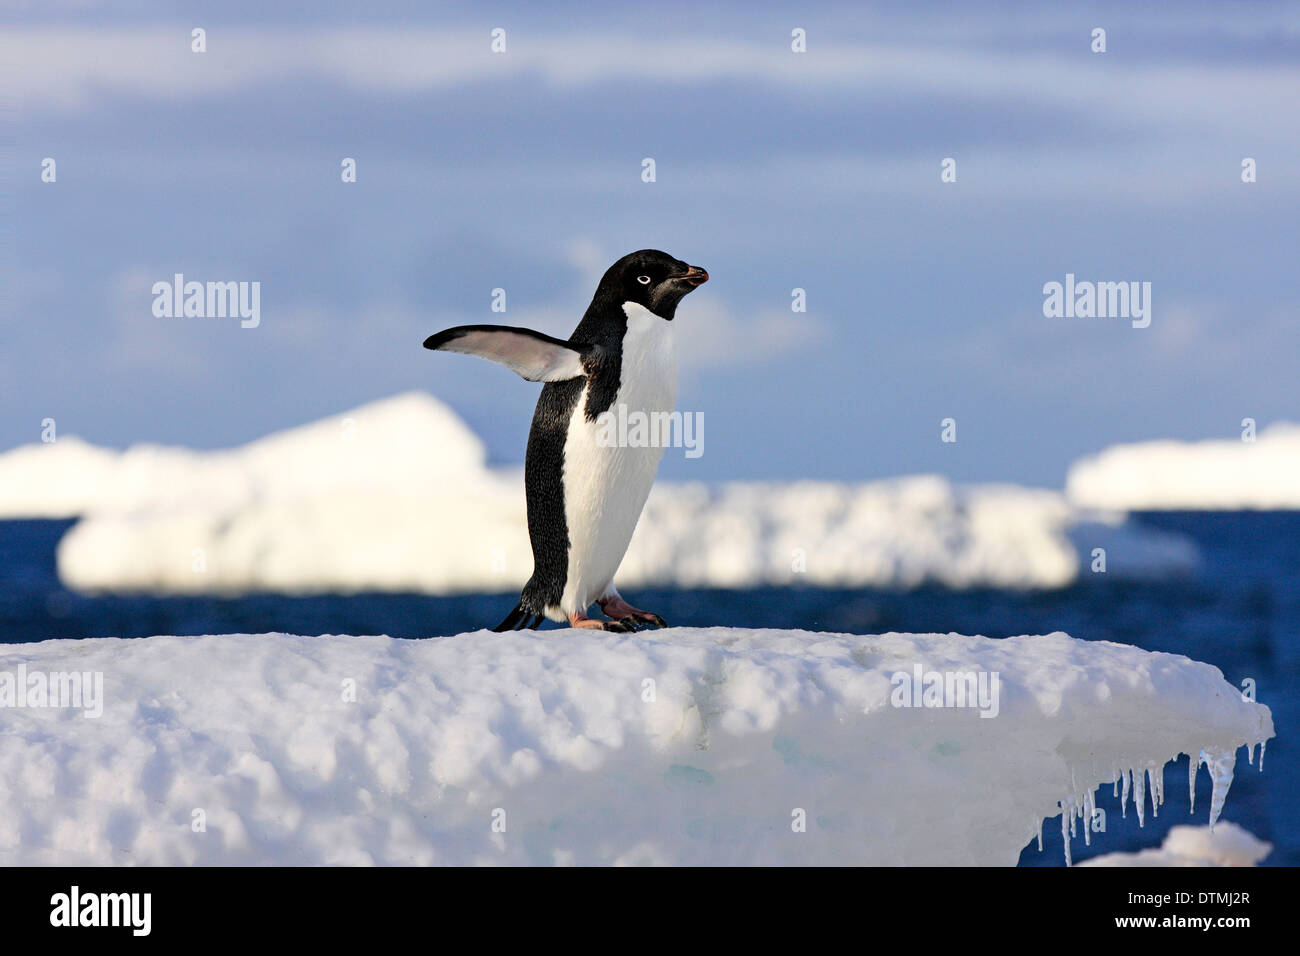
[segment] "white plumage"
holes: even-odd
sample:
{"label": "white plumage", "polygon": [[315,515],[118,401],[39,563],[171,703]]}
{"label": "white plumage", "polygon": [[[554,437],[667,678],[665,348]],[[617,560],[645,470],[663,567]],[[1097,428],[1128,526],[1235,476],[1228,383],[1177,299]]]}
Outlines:
{"label": "white plumage", "polygon": [[[565,513],[570,545],[568,570],[560,607],[547,607],[547,616],[562,621],[571,613],[581,612],[598,599],[613,594],[613,578],[624,556],[651,487],[663,452],[662,447],[603,447],[599,441],[600,425],[585,418],[588,387],[584,387],[568,426],[563,473]],[[671,413],[674,409],[677,373],[671,322],[630,301],[622,306],[629,322],[623,344],[619,390],[610,411],[617,415],[622,405],[628,413]]]}

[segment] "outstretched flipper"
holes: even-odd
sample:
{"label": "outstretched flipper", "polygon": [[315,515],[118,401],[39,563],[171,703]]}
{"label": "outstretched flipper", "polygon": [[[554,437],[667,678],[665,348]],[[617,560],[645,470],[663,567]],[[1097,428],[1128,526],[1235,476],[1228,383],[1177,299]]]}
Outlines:
{"label": "outstretched flipper", "polygon": [[527,380],[539,382],[558,382],[586,375],[582,362],[581,346],[525,328],[488,325],[471,325],[451,328],[428,337],[423,343],[425,348],[474,355],[506,366]]}

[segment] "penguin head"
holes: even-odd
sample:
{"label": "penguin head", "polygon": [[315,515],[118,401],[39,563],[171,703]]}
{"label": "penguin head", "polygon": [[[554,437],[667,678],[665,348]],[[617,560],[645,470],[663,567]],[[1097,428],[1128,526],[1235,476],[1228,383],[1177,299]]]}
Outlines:
{"label": "penguin head", "polygon": [[601,281],[598,297],[603,291],[619,305],[629,301],[641,305],[659,317],[671,321],[674,317],[676,306],[683,297],[708,280],[708,273],[702,268],[690,265],[661,251],[646,249],[629,254],[616,261],[607,271]]}

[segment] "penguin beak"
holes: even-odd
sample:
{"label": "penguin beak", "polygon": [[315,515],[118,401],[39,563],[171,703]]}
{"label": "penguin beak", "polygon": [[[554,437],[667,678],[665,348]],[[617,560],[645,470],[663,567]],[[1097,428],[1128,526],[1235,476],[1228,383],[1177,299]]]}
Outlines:
{"label": "penguin beak", "polygon": [[692,265],[688,267],[687,272],[671,278],[684,281],[693,288],[703,284],[708,281],[709,276],[706,270]]}

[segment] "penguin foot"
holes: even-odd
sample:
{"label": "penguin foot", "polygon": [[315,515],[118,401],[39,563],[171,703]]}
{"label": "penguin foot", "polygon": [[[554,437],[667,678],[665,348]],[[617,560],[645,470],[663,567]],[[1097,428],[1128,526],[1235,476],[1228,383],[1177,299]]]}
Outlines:
{"label": "penguin foot", "polygon": [[632,623],[626,621],[614,620],[603,621],[598,619],[590,618],[581,612],[569,614],[568,619],[570,627],[586,629],[596,629],[614,632],[630,632],[636,629]]}
{"label": "penguin foot", "polygon": [[667,627],[666,621],[658,614],[633,607],[619,596],[615,595],[601,600],[597,602],[604,614],[616,622],[629,625],[627,630],[635,630],[638,625],[652,625],[658,628]]}

